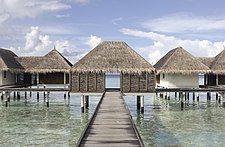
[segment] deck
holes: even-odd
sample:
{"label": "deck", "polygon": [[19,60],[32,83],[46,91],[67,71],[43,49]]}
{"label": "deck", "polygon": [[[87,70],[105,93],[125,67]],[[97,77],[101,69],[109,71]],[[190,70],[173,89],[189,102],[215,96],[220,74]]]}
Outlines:
{"label": "deck", "polygon": [[88,146],[92,147],[95,146],[99,147],[104,146],[113,146],[120,147],[127,146],[131,147],[136,146],[144,146],[142,141],[136,128],[134,124],[130,114],[123,99],[122,94],[119,92],[106,92],[103,96],[99,104],[96,109],[96,111],[93,115],[93,116],[84,132],[79,141],[77,146],[83,147],[82,146],[89,147]]}

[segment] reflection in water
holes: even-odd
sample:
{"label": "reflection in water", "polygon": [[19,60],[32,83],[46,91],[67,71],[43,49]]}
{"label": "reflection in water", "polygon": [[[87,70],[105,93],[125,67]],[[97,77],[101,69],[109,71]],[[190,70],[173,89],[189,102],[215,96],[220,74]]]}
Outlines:
{"label": "reflection in water", "polygon": [[20,100],[11,101],[8,108],[1,106],[5,102],[1,100],[0,113],[0,147],[17,146],[75,146],[80,136],[80,135],[94,110],[100,98],[101,97],[91,97],[89,109],[84,112],[86,113],[81,113],[80,104],[80,96],[71,96],[70,101],[67,100],[66,105],[64,102],[63,93],[50,93],[50,107],[48,108],[46,107],[43,99],[40,94],[40,99],[38,103],[35,94],[31,95],[34,97],[28,97],[25,99],[22,94]]}
{"label": "reflection in water", "polygon": [[224,137],[225,139],[225,110],[215,99],[215,94],[212,95],[211,101],[207,101],[206,94],[204,93],[200,93],[200,102],[193,101],[191,93],[189,100],[184,101],[184,107],[182,111],[180,103],[179,98],[175,99],[173,94],[171,96],[170,101],[158,97],[150,96],[145,96],[145,111],[143,115],[136,108],[136,97],[130,97],[128,96],[124,97],[133,118],[141,135],[146,146],[195,146],[199,147],[208,146],[224,146],[225,142]]}

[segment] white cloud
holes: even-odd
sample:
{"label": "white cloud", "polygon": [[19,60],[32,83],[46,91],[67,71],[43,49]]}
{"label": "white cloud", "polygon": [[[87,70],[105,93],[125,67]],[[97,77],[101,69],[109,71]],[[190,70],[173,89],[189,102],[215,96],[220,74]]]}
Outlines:
{"label": "white cloud", "polygon": [[193,55],[196,56],[202,57],[213,56],[217,55],[223,48],[224,45],[225,47],[225,41],[216,42],[212,42],[208,40],[190,40],[180,39],[173,36],[168,36],[152,32],[144,32],[144,31],[129,29],[125,28],[120,30],[122,33],[128,35],[137,37],[144,38],[151,40],[153,44],[146,47],[139,47],[139,51],[140,50],[144,51],[148,56],[148,59],[150,63],[154,63],[158,60],[170,50],[180,46],[184,48]]}
{"label": "white cloud", "polygon": [[151,30],[152,31],[160,32],[173,33],[179,33],[191,31],[194,32],[205,31],[224,30],[225,28],[225,18],[211,17],[205,17],[195,16],[188,14],[173,14],[175,15],[170,15],[154,19],[149,20],[142,23],[142,26]]}
{"label": "white cloud", "polygon": [[90,48],[94,48],[95,47],[101,42],[102,42],[102,39],[96,36],[92,35],[91,35],[86,43],[86,44],[90,46]]}
{"label": "white cloud", "polygon": [[119,17],[114,19],[113,18],[112,22],[114,25],[118,25],[118,22],[122,21],[124,19],[121,17]]}
{"label": "white cloud", "polygon": [[28,18],[34,17],[40,14],[50,11],[55,11],[60,10],[67,9],[71,8],[71,6],[62,2],[61,2],[58,0],[47,0],[49,1],[42,0],[36,1],[38,0],[0,0],[0,23],[5,21],[11,18],[21,18],[30,17]]}
{"label": "white cloud", "polygon": [[82,5],[86,5],[86,4],[90,3],[90,0],[75,0],[73,1]]}
{"label": "white cloud", "polygon": [[[76,47],[76,44],[70,44],[72,43],[68,40],[51,40],[49,36],[47,35],[43,35],[41,30],[40,27],[36,26],[37,27],[32,27],[30,28],[30,32],[26,33],[25,37],[25,42],[24,47],[10,47],[10,49],[20,56],[43,56],[55,47],[58,51],[64,55],[67,59],[71,61],[71,63],[75,63],[85,55],[87,54],[87,50],[81,50]],[[91,35],[91,36],[86,38],[85,40],[81,40],[80,44],[88,46],[89,50],[91,49],[99,43],[101,42],[101,38],[99,38],[96,36]],[[79,42],[76,43],[79,44]]]}

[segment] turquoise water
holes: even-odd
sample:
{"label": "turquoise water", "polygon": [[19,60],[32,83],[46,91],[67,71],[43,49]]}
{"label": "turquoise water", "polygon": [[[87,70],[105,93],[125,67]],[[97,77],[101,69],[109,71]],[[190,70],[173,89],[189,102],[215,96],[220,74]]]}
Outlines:
{"label": "turquoise water", "polygon": [[181,109],[179,100],[172,97],[170,101],[158,97],[150,96],[145,96],[145,110],[143,115],[136,108],[136,98],[132,96],[128,96],[124,97],[127,104],[132,115],[134,121],[141,135],[146,146],[168,146],[201,147],[220,147],[224,146],[225,142],[225,109],[222,105],[215,101],[215,94],[212,95],[213,99],[209,102],[207,102],[206,97],[206,93],[200,93],[200,102],[194,101],[191,99],[187,101],[183,110]]}
{"label": "turquoise water", "polygon": [[[186,101],[184,109],[181,109],[179,99],[175,99],[172,93],[170,101],[151,95],[145,96],[145,110],[143,115],[136,107],[136,96],[123,96],[139,131],[146,146],[178,146],[187,147],[191,146],[196,147],[217,147],[224,146],[225,142],[225,108],[215,100],[215,93],[213,93],[211,102],[207,102],[206,97],[206,93],[200,93],[200,101],[198,102],[192,100],[192,96],[190,93],[190,100]],[[90,99],[90,108],[81,114],[80,103],[80,96],[71,95],[70,101],[64,101],[63,93],[50,93],[50,107],[46,108],[43,98],[43,93],[40,93],[40,98],[38,103],[34,92],[32,97],[28,97],[25,101],[24,93],[21,93],[21,100],[15,100],[11,98],[10,106],[7,108],[3,106],[3,101],[0,100],[0,147],[23,146],[64,146],[66,147],[75,145],[94,110],[100,98],[99,96],[92,96]],[[108,79],[109,83],[115,84],[115,78],[119,78],[115,76]]]}
{"label": "turquoise water", "polygon": [[10,106],[7,108],[3,106],[3,102],[1,100],[0,113],[0,147],[23,146],[54,146],[52,147],[61,146],[75,146],[79,138],[81,133],[86,125],[94,110],[100,98],[94,96],[90,97],[90,105],[89,110],[86,110],[85,113],[81,113],[80,104],[80,96],[71,96],[70,101],[64,101],[63,93],[50,93],[50,106],[48,109],[45,105],[42,98],[40,98],[44,96],[40,94],[39,102],[37,102],[36,95],[37,94],[33,94],[32,97],[28,97],[26,100],[22,94],[20,101],[16,100],[15,101],[11,98]]}

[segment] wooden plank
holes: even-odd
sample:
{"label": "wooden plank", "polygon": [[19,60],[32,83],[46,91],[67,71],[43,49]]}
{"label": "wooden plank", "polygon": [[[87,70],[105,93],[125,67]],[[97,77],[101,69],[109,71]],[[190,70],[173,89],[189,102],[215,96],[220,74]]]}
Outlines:
{"label": "wooden plank", "polygon": [[78,145],[76,146],[139,146],[137,147],[143,146],[143,144],[138,135],[133,123],[132,119],[126,107],[121,93],[119,92],[106,92],[98,108],[95,113],[95,114],[82,139]]}

